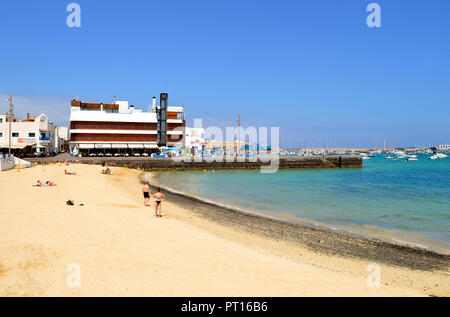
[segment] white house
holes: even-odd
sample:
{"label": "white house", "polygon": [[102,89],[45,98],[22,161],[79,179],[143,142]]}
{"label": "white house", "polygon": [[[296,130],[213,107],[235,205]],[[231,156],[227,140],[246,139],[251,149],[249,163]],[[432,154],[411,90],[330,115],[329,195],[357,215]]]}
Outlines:
{"label": "white house", "polygon": [[184,146],[189,149],[193,148],[194,149],[201,150],[205,143],[204,136],[204,128],[192,128],[186,127],[185,130],[185,136],[184,140],[185,140]]}
{"label": "white house", "polygon": [[52,122],[50,122],[45,114],[41,114],[35,117],[28,114],[26,119],[21,120],[20,118],[13,116],[11,123],[11,131],[10,129],[9,114],[0,114],[0,151],[7,153],[10,144],[13,152],[17,152],[17,150],[27,153],[34,153],[43,154],[51,152],[58,152],[60,148],[58,145],[58,139],[56,134],[57,128]]}

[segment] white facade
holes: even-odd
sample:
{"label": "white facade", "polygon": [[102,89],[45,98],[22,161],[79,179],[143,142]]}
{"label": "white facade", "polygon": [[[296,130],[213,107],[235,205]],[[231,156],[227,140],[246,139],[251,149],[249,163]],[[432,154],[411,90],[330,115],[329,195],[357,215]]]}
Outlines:
{"label": "white facade", "polygon": [[56,127],[55,130],[55,148],[59,151],[61,151],[64,145],[67,144],[68,144],[69,138],[69,132],[68,127]]}
{"label": "white facade", "polygon": [[14,117],[11,123],[11,131],[9,129],[9,114],[0,114],[0,148],[5,149],[9,148],[9,134],[11,133],[11,149],[23,149],[30,147],[35,153],[41,153],[58,152],[59,150],[57,146],[56,135],[55,131],[57,127],[49,121],[47,116],[44,114],[34,117],[28,115],[26,119],[22,120],[18,117]]}
{"label": "white facade", "polygon": [[192,128],[186,127],[185,130],[185,139],[184,137],[185,143],[185,148],[195,148],[199,150],[201,150],[205,143],[204,136],[204,128]]}
{"label": "white facade", "polygon": [[[70,121],[87,121],[110,122],[125,122],[148,123],[156,123],[157,119],[156,112],[143,112],[139,109],[134,109],[134,107],[128,107],[128,101],[115,101],[119,106],[118,112],[109,112],[105,110],[83,110],[78,107],[71,107]],[[75,133],[75,131],[71,129],[70,133]]]}
{"label": "white facade", "polygon": [[[157,107],[155,103],[149,107],[149,111],[143,111],[134,107],[129,105],[128,101],[116,101],[112,104],[91,104],[72,101],[70,120],[71,124],[70,131],[70,147],[72,151],[76,149],[102,149],[107,148],[124,149],[128,148],[137,149],[154,149],[158,148],[156,140],[157,130]],[[167,124],[181,125],[176,129],[168,129],[167,133],[168,137],[178,135],[183,136],[184,132],[184,107],[173,107],[169,106],[166,111],[174,113],[174,117],[167,120]],[[172,138],[167,142],[168,146],[173,146],[176,142],[171,142]],[[152,128],[147,124],[153,124]]]}
{"label": "white facade", "polygon": [[57,127],[57,133],[58,137],[66,141],[68,141],[69,137],[69,134],[68,127]]}
{"label": "white facade", "polygon": [[436,148],[437,150],[442,151],[450,151],[450,145],[437,145]]}

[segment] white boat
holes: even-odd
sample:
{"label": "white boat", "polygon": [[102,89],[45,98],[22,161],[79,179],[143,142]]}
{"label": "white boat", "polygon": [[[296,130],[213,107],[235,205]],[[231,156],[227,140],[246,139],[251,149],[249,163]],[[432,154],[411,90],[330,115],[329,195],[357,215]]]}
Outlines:
{"label": "white boat", "polygon": [[395,158],[389,155],[384,157],[386,158],[384,159],[391,159],[391,160]]}
{"label": "white boat", "polygon": [[368,160],[371,158],[367,156],[362,156],[362,159],[364,160]]}
{"label": "white boat", "polygon": [[447,158],[449,156],[443,153],[437,153],[428,158],[432,160],[439,159]]}
{"label": "white boat", "polygon": [[418,161],[417,157],[410,157],[405,160],[407,161]]}

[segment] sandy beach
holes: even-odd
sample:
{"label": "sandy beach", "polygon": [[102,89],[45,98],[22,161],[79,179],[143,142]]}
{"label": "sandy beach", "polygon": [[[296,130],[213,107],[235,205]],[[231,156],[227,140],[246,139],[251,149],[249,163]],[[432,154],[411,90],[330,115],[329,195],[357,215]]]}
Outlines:
{"label": "sandy beach", "polygon": [[[112,175],[102,175],[100,165],[73,164],[69,166],[53,164],[20,170],[0,172],[0,296],[450,296],[450,276],[446,262],[418,267],[403,265],[396,265],[397,261],[379,261],[381,284],[370,288],[367,283],[372,256],[367,258],[317,252],[312,248],[277,236],[263,235],[245,230],[238,225],[208,219],[193,207],[168,198],[163,204],[163,218],[154,217],[154,200],[149,207],[144,207],[140,181],[141,171],[114,166]],[[74,264],[80,268],[80,286],[69,287],[67,281]],[[58,186],[41,188],[31,186],[38,181],[53,180]],[[66,206],[67,199],[75,200],[75,206]],[[75,171],[79,175],[65,175],[64,170]]]}

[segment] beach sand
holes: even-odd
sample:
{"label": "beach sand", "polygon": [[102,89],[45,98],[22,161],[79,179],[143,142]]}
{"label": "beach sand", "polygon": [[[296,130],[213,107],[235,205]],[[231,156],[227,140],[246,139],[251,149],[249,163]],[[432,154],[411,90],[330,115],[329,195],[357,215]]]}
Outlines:
{"label": "beach sand", "polygon": [[[144,207],[139,178],[141,171],[117,167],[113,169],[113,175],[101,175],[102,166],[77,164],[68,166],[54,164],[43,167],[39,166],[19,171],[13,170],[0,172],[0,296],[431,296],[450,296],[450,276],[448,270],[422,270],[380,263],[381,283],[379,287],[368,287],[366,282],[370,273],[366,270],[371,261],[359,258],[324,254],[291,242],[252,233],[235,226],[215,222],[198,215],[194,209],[168,201],[163,202],[163,218],[154,218],[154,202],[148,207]],[[71,276],[71,263],[80,268],[80,288],[67,283]],[[42,188],[30,186],[38,180],[52,180],[59,186]],[[78,172],[77,176],[64,175],[64,169]],[[68,198],[75,200],[76,206],[68,206],[64,203]]]}

